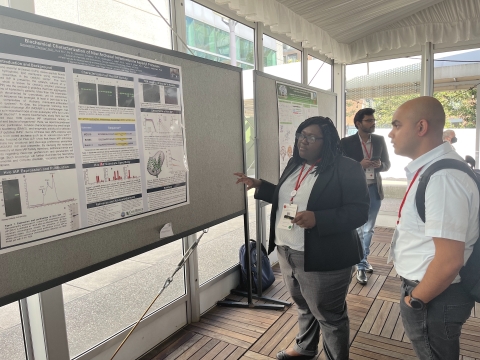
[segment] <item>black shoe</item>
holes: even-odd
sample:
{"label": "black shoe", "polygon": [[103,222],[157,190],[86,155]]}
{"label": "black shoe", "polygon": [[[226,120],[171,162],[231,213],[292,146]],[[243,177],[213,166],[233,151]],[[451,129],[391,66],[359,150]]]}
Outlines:
{"label": "black shoe", "polygon": [[367,263],[367,266],[365,270],[367,273],[373,273],[373,268],[371,264]]}
{"label": "black shoe", "polygon": [[316,357],[314,356],[309,356],[305,355],[293,356],[287,354],[285,349],[276,354],[276,359],[281,360],[308,360],[313,359]]}
{"label": "black shoe", "polygon": [[357,276],[356,274],[357,282],[363,285],[367,284],[367,280],[368,280],[366,275],[366,271],[364,270],[357,270]]}

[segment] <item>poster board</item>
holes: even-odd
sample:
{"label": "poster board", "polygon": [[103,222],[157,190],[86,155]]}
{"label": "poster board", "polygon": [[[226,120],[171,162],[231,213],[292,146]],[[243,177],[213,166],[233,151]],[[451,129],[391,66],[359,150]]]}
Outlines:
{"label": "poster board", "polygon": [[[240,69],[66,23],[0,7],[0,30],[8,39],[35,47],[64,46],[68,55],[72,50],[107,54],[112,57],[111,69],[90,62],[87,67],[76,66],[77,72],[70,71],[67,76],[81,76],[73,87],[67,84],[66,91],[70,102],[84,94],[83,102],[90,103],[94,98],[88,98],[88,90],[93,91],[92,79],[103,79],[101,84],[94,84],[97,92],[96,101],[100,101],[101,90],[104,103],[119,103],[120,87],[127,103],[129,83],[136,89],[147,86],[149,91],[133,96],[136,101],[147,103],[145,95],[157,102],[158,89],[174,88],[175,102],[183,101],[180,115],[183,122],[185,154],[179,154],[187,161],[180,163],[187,169],[188,185],[185,189],[185,202],[179,206],[168,207],[167,211],[144,209],[119,219],[108,219],[97,224],[90,223],[85,227],[60,235],[52,241],[40,241],[35,244],[18,250],[0,253],[0,306],[110,265],[245,213],[245,190],[235,185],[232,173],[244,169],[242,78]],[[156,174],[160,158],[145,147],[138,149],[138,162],[109,164],[113,173],[84,174],[95,167],[81,169],[82,177],[74,174],[68,183],[74,186],[81,182],[94,183],[98,181],[134,179],[136,164],[147,165],[150,156],[157,161],[150,170]],[[168,68],[168,80],[134,74],[127,76],[114,66],[120,58],[138,64]],[[135,108],[135,123],[138,130],[147,134],[146,127],[155,130],[150,124],[160,120],[159,115],[169,111],[164,108],[142,106]],[[63,67],[58,60],[40,59],[34,61],[25,54],[7,54],[6,42],[0,43],[0,59],[49,66],[69,68],[73,62],[71,58],[65,59]],[[87,140],[87,135],[104,136],[109,127],[101,121],[87,130],[85,122],[76,127],[78,144]],[[159,240],[160,228],[170,222],[175,235]],[[133,127],[113,129],[124,136],[132,135]],[[43,191],[54,190],[54,179],[45,182]],[[142,184],[142,194],[148,194],[148,184],[145,180]],[[122,78],[109,78],[109,75],[118,75]],[[7,67],[21,64],[5,63]],[[103,83],[121,81],[123,84]],[[174,82],[177,75],[182,81]],[[130,171],[124,169],[125,165],[131,167]],[[123,138],[114,141],[130,141]],[[113,90],[118,97],[111,96]],[[98,165],[103,161],[91,162]],[[33,188],[42,191],[38,185]],[[72,200],[72,196],[62,200]],[[40,201],[36,205],[46,205]],[[216,206],[207,206],[213,202]]]}
{"label": "poster board", "polygon": [[[263,179],[276,184],[280,176],[280,160],[281,156],[279,145],[279,135],[280,131],[279,124],[279,113],[277,92],[278,88],[277,84],[284,84],[294,88],[302,89],[306,93],[316,92],[316,99],[318,107],[318,115],[330,118],[336,124],[336,101],[337,97],[335,93],[318,89],[272,76],[258,71],[254,71],[255,122],[257,138],[256,177]],[[309,109],[307,113],[311,115],[314,111]]]}

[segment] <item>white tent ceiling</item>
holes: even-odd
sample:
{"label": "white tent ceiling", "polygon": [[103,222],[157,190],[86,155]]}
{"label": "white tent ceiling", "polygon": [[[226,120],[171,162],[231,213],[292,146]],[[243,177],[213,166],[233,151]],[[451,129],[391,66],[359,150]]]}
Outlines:
{"label": "white tent ceiling", "polygon": [[296,42],[302,42],[304,47],[310,47],[340,63],[350,63],[381,51],[406,48],[424,44],[428,41],[437,44],[446,44],[457,45],[467,41],[480,40],[480,0],[214,0],[219,4],[226,4],[240,15],[251,21],[259,21],[270,27],[273,32],[285,34]]}

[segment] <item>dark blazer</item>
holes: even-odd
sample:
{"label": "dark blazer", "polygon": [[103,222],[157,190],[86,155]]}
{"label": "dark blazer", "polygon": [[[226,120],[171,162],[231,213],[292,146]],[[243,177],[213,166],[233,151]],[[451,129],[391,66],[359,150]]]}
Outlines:
{"label": "dark blazer", "polygon": [[[311,229],[305,229],[305,271],[327,271],[343,269],[359,263],[363,257],[363,250],[356,229],[367,221],[370,201],[364,172],[359,163],[343,156],[339,156],[334,164],[318,175],[308,201],[307,209],[315,213],[316,226]],[[278,207],[278,195],[280,187],[289,175],[299,166],[291,158],[277,185],[272,184],[264,180],[255,193],[255,198],[272,203],[270,223],[269,248],[267,252],[271,253],[275,247],[275,230],[276,214]]]}
{"label": "dark blazer", "polygon": [[[382,179],[380,172],[388,171],[391,165],[384,137],[379,135],[371,134],[371,139],[373,147],[373,152],[372,157],[380,157],[382,165],[375,170],[378,192],[382,201],[384,199],[384,195],[382,183]],[[358,133],[342,139],[341,140],[341,144],[346,156],[360,162],[364,159],[362,147]]]}

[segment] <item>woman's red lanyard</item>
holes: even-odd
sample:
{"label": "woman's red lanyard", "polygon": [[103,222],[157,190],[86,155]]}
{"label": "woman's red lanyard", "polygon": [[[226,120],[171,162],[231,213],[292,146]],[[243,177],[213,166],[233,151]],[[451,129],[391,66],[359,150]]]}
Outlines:
{"label": "woman's red lanyard", "polygon": [[320,159],[310,166],[310,167],[303,177],[304,178],[301,177],[305,167],[306,162],[304,163],[303,164],[301,170],[297,179],[296,184],[294,190],[293,189],[291,193],[291,197],[290,204],[294,203],[293,202],[293,200],[297,193],[297,191],[307,176],[312,170],[321,160],[322,159]]}
{"label": "woman's red lanyard", "polygon": [[411,188],[418,176],[423,167],[419,168],[421,169],[418,169],[415,175],[410,183],[408,188],[404,196],[400,206],[398,214],[397,225],[399,224],[401,216],[401,213],[405,202],[409,192]]}
{"label": "woman's red lanyard", "polygon": [[372,159],[371,158],[373,151],[373,145],[370,141],[370,152],[368,151],[364,141],[362,140],[361,139],[362,144],[368,159]]}

